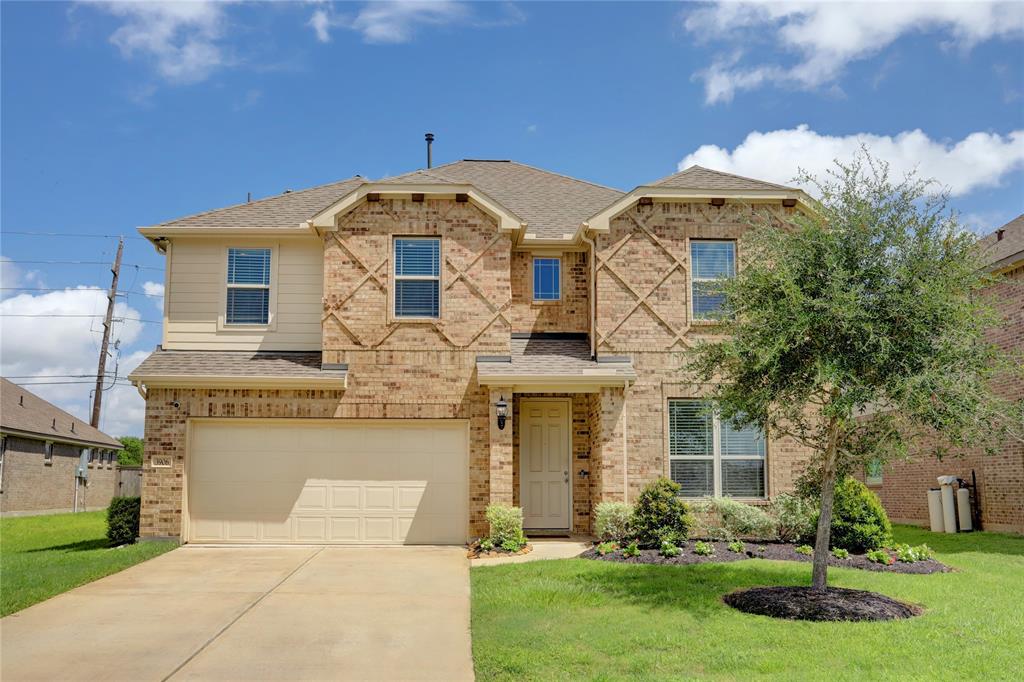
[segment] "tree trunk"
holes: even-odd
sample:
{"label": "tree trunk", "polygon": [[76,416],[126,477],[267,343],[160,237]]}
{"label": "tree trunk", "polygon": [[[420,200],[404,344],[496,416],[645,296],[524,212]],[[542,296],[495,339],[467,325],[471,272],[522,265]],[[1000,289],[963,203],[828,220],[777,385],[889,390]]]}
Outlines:
{"label": "tree trunk", "polygon": [[827,587],[827,571],[828,565],[831,521],[833,514],[833,508],[836,478],[836,430],[834,422],[829,429],[829,439],[824,458],[821,486],[821,504],[812,563],[812,591],[825,591]]}

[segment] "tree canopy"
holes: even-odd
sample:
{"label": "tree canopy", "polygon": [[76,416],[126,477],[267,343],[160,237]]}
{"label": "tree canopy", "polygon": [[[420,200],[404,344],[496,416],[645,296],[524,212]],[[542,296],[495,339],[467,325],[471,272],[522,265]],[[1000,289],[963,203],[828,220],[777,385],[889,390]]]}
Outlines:
{"label": "tree canopy", "polygon": [[124,445],[124,450],[120,451],[118,457],[119,464],[123,466],[141,466],[143,459],[144,442],[142,438],[131,436],[123,436],[117,439]]}

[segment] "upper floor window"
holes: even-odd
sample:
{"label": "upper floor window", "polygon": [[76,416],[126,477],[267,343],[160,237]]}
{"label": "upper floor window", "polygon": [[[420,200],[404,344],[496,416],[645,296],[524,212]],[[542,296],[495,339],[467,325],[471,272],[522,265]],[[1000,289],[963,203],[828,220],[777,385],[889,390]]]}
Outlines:
{"label": "upper floor window", "polygon": [[44,445],[44,464],[52,464],[53,458],[53,447],[54,445],[52,441],[46,441]]}
{"label": "upper floor window", "polygon": [[724,278],[735,277],[735,241],[725,241],[695,240],[690,242],[691,258],[691,297],[693,318],[699,320],[713,319],[723,311],[725,302],[719,282]]}
{"label": "upper floor window", "polygon": [[766,445],[763,433],[756,427],[737,428],[730,422],[721,420],[718,415],[707,411],[704,401],[692,399],[671,399],[669,403],[669,454],[671,478],[681,485],[684,497],[718,497],[761,498],[765,496],[765,461]]}
{"label": "upper floor window", "polygon": [[231,248],[228,250],[226,324],[251,325],[265,325],[269,323],[270,285],[271,281],[271,248]]}
{"label": "upper floor window", "polygon": [[533,301],[560,301],[561,287],[560,283],[561,275],[561,259],[556,257],[533,257]]}
{"label": "upper floor window", "polygon": [[440,238],[395,238],[394,243],[394,271],[395,275],[394,316],[400,318],[440,318]]}

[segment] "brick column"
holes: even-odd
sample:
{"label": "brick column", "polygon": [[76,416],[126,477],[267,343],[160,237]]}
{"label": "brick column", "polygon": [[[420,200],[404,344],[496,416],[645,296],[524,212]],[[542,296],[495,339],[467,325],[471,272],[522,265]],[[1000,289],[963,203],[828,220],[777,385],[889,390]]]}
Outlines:
{"label": "brick column", "polygon": [[596,504],[603,501],[623,501],[625,480],[624,435],[624,420],[625,396],[623,387],[605,387],[593,396],[591,407],[591,453],[592,503]]}
{"label": "brick column", "polygon": [[[490,486],[489,502],[509,505],[513,504],[513,403],[513,393],[511,387],[498,387],[490,389],[488,410],[490,425],[489,451],[490,457],[489,464]],[[506,423],[504,430],[499,430],[497,422],[495,404],[502,396],[509,405]]]}

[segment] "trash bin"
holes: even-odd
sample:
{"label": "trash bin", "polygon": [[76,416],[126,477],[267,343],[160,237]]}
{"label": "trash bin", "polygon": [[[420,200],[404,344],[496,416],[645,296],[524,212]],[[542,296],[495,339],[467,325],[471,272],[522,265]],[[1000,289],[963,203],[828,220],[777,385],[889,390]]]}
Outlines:
{"label": "trash bin", "polygon": [[931,531],[940,533],[944,531],[942,504],[940,488],[930,488],[927,494],[930,529]]}
{"label": "trash bin", "polygon": [[953,486],[957,481],[957,476],[939,476],[937,479],[940,485],[944,532],[949,533],[957,533],[957,521],[955,499],[955,495]]}

